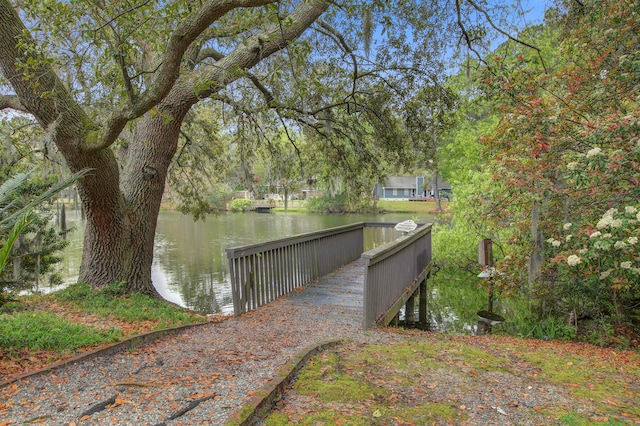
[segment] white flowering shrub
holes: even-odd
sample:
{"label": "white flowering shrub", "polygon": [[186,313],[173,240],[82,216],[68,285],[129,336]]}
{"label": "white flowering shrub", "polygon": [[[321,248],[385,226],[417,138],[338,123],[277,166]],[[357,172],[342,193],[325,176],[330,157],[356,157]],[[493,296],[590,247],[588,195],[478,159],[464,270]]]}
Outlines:
{"label": "white flowering shrub", "polygon": [[591,286],[593,290],[600,288],[609,292],[616,312],[625,298],[632,300],[640,298],[640,211],[638,206],[627,206],[623,209],[612,208],[605,212],[597,222],[585,224],[579,227],[570,223],[565,224],[560,232],[564,234],[564,238],[550,238],[546,240],[550,250],[556,254],[553,260],[556,264],[559,271],[579,281],[583,285]]}

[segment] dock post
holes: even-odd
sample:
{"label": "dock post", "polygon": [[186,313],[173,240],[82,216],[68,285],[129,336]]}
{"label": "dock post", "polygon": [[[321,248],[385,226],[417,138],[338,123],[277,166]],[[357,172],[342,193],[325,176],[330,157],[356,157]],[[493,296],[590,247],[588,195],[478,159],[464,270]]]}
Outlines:
{"label": "dock post", "polygon": [[419,324],[426,329],[428,329],[427,314],[427,282],[428,276],[420,283],[419,290]]}
{"label": "dock post", "polygon": [[399,325],[399,323],[400,311],[398,311],[391,321],[390,324],[391,326],[398,327]]}
{"label": "dock post", "polygon": [[407,300],[405,307],[405,323],[408,325],[415,323],[415,300],[419,289],[416,290]]}

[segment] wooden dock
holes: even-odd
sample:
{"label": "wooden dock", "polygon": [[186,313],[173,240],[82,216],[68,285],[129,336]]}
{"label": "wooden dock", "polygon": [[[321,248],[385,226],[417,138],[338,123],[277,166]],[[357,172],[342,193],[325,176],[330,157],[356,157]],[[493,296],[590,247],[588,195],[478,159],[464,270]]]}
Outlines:
{"label": "wooden dock", "polygon": [[338,309],[348,310],[356,312],[361,316],[363,312],[363,302],[364,290],[363,286],[365,271],[364,259],[359,259],[354,262],[348,264],[320,278],[319,280],[309,283],[304,290],[291,293],[289,299],[297,303],[304,303],[308,302],[318,305],[330,305]]}
{"label": "wooden dock", "polygon": [[260,213],[270,213],[273,208],[276,208],[273,206],[256,206],[254,209],[255,212]]}
{"label": "wooden dock", "polygon": [[426,281],[431,270],[431,225],[422,225],[411,232],[402,232],[395,229],[394,224],[382,223],[359,223],[300,235],[265,243],[226,249],[229,260],[235,316],[255,309],[281,296],[288,294],[293,302],[303,304],[332,305],[331,311],[344,311],[357,318],[364,328],[388,324],[397,321],[400,310],[406,305],[410,322],[414,322],[413,314],[416,301],[420,311],[419,322],[426,324]]}

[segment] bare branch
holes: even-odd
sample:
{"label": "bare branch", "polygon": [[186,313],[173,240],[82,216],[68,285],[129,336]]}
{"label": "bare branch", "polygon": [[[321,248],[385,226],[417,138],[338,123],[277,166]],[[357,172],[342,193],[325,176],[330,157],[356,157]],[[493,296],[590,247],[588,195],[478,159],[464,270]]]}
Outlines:
{"label": "bare branch", "polygon": [[319,24],[321,28],[325,31],[324,34],[328,35],[339,43],[342,48],[351,58],[353,65],[353,70],[352,85],[351,96],[353,96],[356,90],[356,84],[358,77],[358,66],[357,59],[353,51],[344,38],[338,31],[324,22],[320,20]]}
{"label": "bare branch", "polygon": [[462,36],[465,40],[468,49],[475,54],[479,62],[486,64],[482,56],[478,51],[474,49],[473,45],[473,41],[467,31],[462,21],[460,5],[461,0],[456,0],[456,4],[457,24],[460,29],[462,33]]}
{"label": "bare branch", "polygon": [[466,0],[475,9],[483,15],[490,26],[501,34],[505,36],[510,40],[527,47],[536,51],[541,61],[541,63],[546,74],[547,70],[546,65],[541,55],[541,49],[531,44],[517,38],[511,35],[496,25],[494,23],[489,15],[486,10],[478,5],[472,0]]}

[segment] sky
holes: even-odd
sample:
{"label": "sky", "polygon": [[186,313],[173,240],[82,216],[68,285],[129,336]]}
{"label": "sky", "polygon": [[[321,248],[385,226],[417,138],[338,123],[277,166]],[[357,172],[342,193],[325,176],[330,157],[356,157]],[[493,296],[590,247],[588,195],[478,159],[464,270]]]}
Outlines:
{"label": "sky", "polygon": [[523,24],[527,25],[530,24],[536,24],[541,23],[544,17],[544,12],[548,7],[552,6],[553,1],[547,0],[522,0],[522,7],[526,14],[523,18]]}

